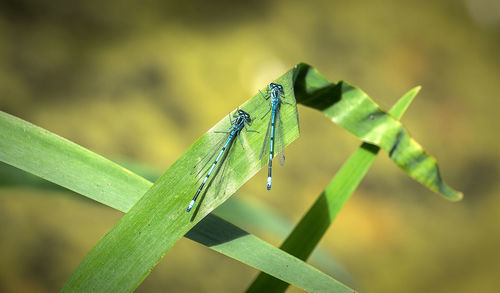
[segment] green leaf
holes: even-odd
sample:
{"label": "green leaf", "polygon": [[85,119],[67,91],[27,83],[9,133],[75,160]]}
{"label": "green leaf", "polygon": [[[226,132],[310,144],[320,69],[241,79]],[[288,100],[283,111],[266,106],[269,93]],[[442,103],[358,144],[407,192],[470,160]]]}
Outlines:
{"label": "green leaf", "polygon": [[[308,211],[302,218],[280,247],[283,250],[303,260],[307,260],[348,199],[359,184],[373,162],[380,148],[374,145],[367,143],[363,143],[343,165],[328,185]],[[284,292],[287,288],[289,284],[264,273],[260,273],[255,280],[249,287],[248,292]],[[400,119],[421,88],[416,86],[398,100],[388,113],[396,119]]]}
{"label": "green leaf", "polygon": [[0,160],[11,165],[81,194],[107,205],[124,212],[128,211],[149,187],[151,183],[139,176],[108,160],[78,145],[36,126],[4,112],[0,112]]}
{"label": "green leaf", "polygon": [[[51,173],[51,180],[70,189],[105,203],[109,203],[106,199],[121,197],[123,205],[118,210],[127,211],[127,206],[132,206],[136,197],[135,193],[138,188],[141,195],[151,187],[152,183],[118,166],[117,171],[113,172],[102,173],[99,177],[86,176],[86,172],[98,175],[102,166],[117,167],[117,165],[83,148],[60,137],[13,116],[0,111],[0,129],[5,136],[0,137],[0,143],[2,147],[0,153],[1,158],[14,158],[15,165],[36,174],[46,174],[46,169],[57,170],[68,170],[63,177],[57,173]],[[351,292],[348,288],[308,265],[214,215],[208,215],[204,220],[193,228],[186,236],[217,251],[242,262],[310,291],[333,286]],[[257,251],[266,255],[272,255],[275,259],[274,265],[270,266],[264,258],[244,252],[236,247],[252,247]],[[128,185],[123,188],[109,189],[107,197],[102,198],[101,185],[124,185],[125,181]],[[9,172],[2,168],[2,173],[19,181],[19,174],[15,172]],[[39,164],[32,164],[35,157],[52,158]],[[302,275],[307,275],[318,282],[312,283],[303,280]],[[24,178],[30,183],[39,184],[36,180]],[[86,181],[88,177],[93,178],[93,182]],[[76,179],[67,181],[67,177]],[[85,154],[82,159],[81,153]]]}
{"label": "green leaf", "polygon": [[[277,216],[274,211],[259,205],[251,204],[237,197],[232,197],[220,206],[189,231],[185,237],[204,245],[236,260],[277,277],[282,270],[279,266],[266,271],[266,266],[257,262],[255,257],[250,257],[246,253],[240,254],[232,252],[236,249],[230,245],[231,251],[227,250],[224,245],[217,247],[210,247],[214,242],[221,243],[232,237],[232,233],[243,234],[240,229],[235,226],[241,224],[248,226],[284,237],[293,228],[290,222]],[[64,190],[61,186],[52,183],[3,163],[0,163],[0,186],[28,186],[39,189],[47,189]],[[268,251],[282,262],[290,262],[291,256],[254,236],[245,232],[245,237],[238,240],[242,247],[251,247],[247,242],[257,243],[254,245],[256,251]],[[337,273],[347,274],[344,270],[328,251],[321,251],[317,250],[311,256],[314,262]],[[303,276],[304,271],[317,271],[305,264],[306,267],[301,267],[299,273],[291,274],[293,270],[289,267],[288,272],[282,279],[299,287],[303,280],[295,276]],[[134,172],[140,171],[141,176],[147,175],[152,178],[157,178],[156,172],[128,160],[124,165],[134,170]],[[207,243],[203,235],[209,235],[213,239]],[[211,225],[199,225],[208,221]],[[113,180],[112,178],[108,178],[108,182]]]}
{"label": "green leaf", "polygon": [[[147,181],[126,170],[119,167],[120,172],[107,172],[91,178],[95,179],[90,186],[83,178],[87,178],[86,173],[97,174],[103,165],[118,166],[111,162],[55,135],[2,112],[3,121],[0,125],[9,130],[1,141],[5,146],[3,156],[7,162],[12,163],[8,158],[14,158],[14,165],[40,175],[45,173],[46,169],[53,170],[63,170],[63,173],[52,172],[50,179],[55,182],[105,203],[109,205],[107,198],[101,197],[100,188],[104,184],[114,186],[116,182],[123,185],[123,181],[127,182],[133,185],[139,183],[142,189],[149,187]],[[329,280],[326,284],[330,286],[334,285],[342,287],[339,283],[305,264],[298,265],[296,260],[250,234],[243,238],[237,243],[251,242],[255,248],[263,245],[265,249],[261,248],[257,251],[276,252],[272,253],[284,262],[296,263],[295,268],[291,265],[287,271],[294,272],[298,266],[301,271],[289,275],[301,276],[308,271],[313,275],[318,274],[317,280]],[[129,187],[121,192],[132,191],[124,200],[125,204],[120,206],[109,204],[126,212],[128,207],[133,202],[134,188]],[[212,223],[219,223],[210,230],[210,234],[217,235],[216,227],[234,227],[233,231],[237,228],[213,216],[206,219]],[[298,286],[305,281],[300,278],[281,277]],[[34,157],[49,158],[44,163],[33,165]],[[267,269],[257,262],[256,268],[273,273],[273,267]],[[240,253],[241,256],[234,255],[233,257],[248,263],[245,258],[249,255]],[[109,194],[120,197],[120,193],[114,190],[107,190]],[[197,235],[196,228],[190,234],[191,238]],[[224,254],[224,246],[216,248]],[[80,179],[67,181],[67,177]],[[218,233],[227,237],[227,230],[223,233]],[[124,174],[128,180],[121,180]],[[18,151],[17,156],[12,153]],[[26,129],[29,134],[26,138]],[[22,134],[16,138],[16,134]],[[79,155],[83,153],[83,159]],[[253,258],[254,262],[259,258]],[[61,176],[65,174],[70,176]],[[316,287],[312,286],[310,290]]]}
{"label": "green leaf", "polygon": [[[323,273],[292,256],[232,225],[227,222],[227,226],[221,226],[221,222],[216,221],[212,218],[207,217],[197,224],[198,231],[206,231],[206,233],[197,233],[195,234],[190,231],[186,236],[213,249],[230,255],[236,259],[245,259],[246,263],[254,267],[258,267],[264,271],[270,271],[274,272],[276,277],[289,280],[292,284],[309,292],[347,292],[352,293],[354,291]],[[219,233],[213,233],[213,231],[219,231]]]}
{"label": "green leaf", "polygon": [[[245,150],[236,142],[231,151],[226,193],[219,194],[212,187],[199,199],[196,211],[191,214],[185,213],[185,209],[199,183],[195,177],[190,175],[193,166],[212,149],[213,143],[221,137],[213,131],[229,128],[229,119],[224,119],[200,139],[141,197],[142,192],[149,187],[147,181],[130,172],[111,162],[67,141],[59,145],[53,135],[37,128],[29,129],[8,115],[2,115],[0,130],[0,159],[13,165],[38,175],[111,206],[125,211],[135,204],[130,210],[84,259],[63,290],[129,291],[136,287],[169,248],[198,222],[224,201],[266,163],[258,159],[267,121],[255,119],[252,128],[261,131],[261,136],[254,133],[244,133]],[[462,195],[442,183],[434,159],[424,153],[416,142],[411,139],[398,121],[382,111],[363,92],[343,82],[335,84],[329,82],[308,65],[300,64],[277,81],[284,86],[288,102],[293,101],[295,92],[299,102],[321,110],[333,120],[366,142],[377,144],[390,153],[393,160],[414,178],[450,199],[458,199]],[[286,146],[298,136],[298,120],[294,102],[294,106],[284,105],[281,111]],[[244,247],[240,242],[246,238],[255,247],[261,240],[244,237],[237,237],[221,245],[212,245],[223,251],[228,246],[227,255],[234,253],[235,258],[245,258]],[[290,282],[300,275],[287,270],[279,271],[269,263],[283,261],[260,256],[262,262],[253,262],[250,256],[248,263],[263,266],[262,271],[273,271],[275,275]],[[267,110],[267,103],[258,95],[241,106],[254,117],[259,117]],[[323,278],[331,283],[331,288],[341,285],[332,279]],[[323,279],[319,275],[306,282],[313,283]],[[143,181],[142,186],[132,186],[135,180]],[[24,137],[22,132],[27,129],[30,133]],[[282,255],[274,250],[275,255]],[[100,169],[95,173],[93,168]]]}
{"label": "green leaf", "polygon": [[423,149],[415,140],[411,138],[408,132],[397,119],[386,113],[361,90],[343,81],[335,83],[330,82],[311,66],[302,63],[296,66],[294,74],[295,95],[298,103],[319,110],[330,119],[344,128],[365,142],[373,144],[388,152],[391,159],[410,176],[426,186],[433,191],[443,196],[448,200],[457,201],[463,197],[462,193],[455,190],[447,185],[441,178],[435,158],[428,154]]}
{"label": "green leaf", "polygon": [[[213,144],[222,135],[215,130],[225,130],[230,126],[229,118],[225,118],[204,135],[183,154],[155,183],[133,207],[89,253],[65,285],[62,291],[130,291],[138,285],[167,251],[200,220],[221,204],[264,165],[259,159],[262,141],[260,135],[248,132],[241,134],[246,142],[245,149],[236,141],[231,150],[230,163],[225,193],[218,194],[210,187],[198,201],[197,208],[190,213],[186,213],[186,208],[199,184],[197,177],[189,175],[198,161],[212,151]],[[282,116],[284,127],[284,142],[286,146],[298,136],[298,124],[295,105],[283,108]],[[268,105],[259,94],[239,107],[255,117],[261,117]],[[286,74],[278,81],[291,93],[291,74]],[[264,132],[267,122],[260,119],[254,119],[253,129]],[[288,95],[289,101],[294,101],[293,95]]]}
{"label": "green leaf", "polygon": [[[249,197],[243,198],[238,195],[237,197],[232,197],[216,209],[213,213],[225,220],[239,227],[245,227],[246,230],[256,234],[263,233],[270,235],[276,239],[285,238],[293,229],[292,222],[288,219],[279,215],[278,211],[262,203],[255,200],[249,200]],[[337,279],[350,280],[352,279],[349,272],[344,267],[335,257],[332,252],[319,246],[315,249],[310,258],[312,264],[322,268],[326,272],[336,276]]]}
{"label": "green leaf", "polygon": [[[351,290],[305,263],[275,247],[250,234],[228,222],[214,215],[218,211],[214,211],[202,220],[184,236],[214,250],[259,270],[267,272],[272,275],[309,291],[332,286],[333,285],[346,292],[351,292]],[[24,172],[7,165],[0,163],[0,184],[19,186],[24,186],[28,185],[33,187],[40,188],[63,189],[59,186],[33,176],[33,178]],[[309,275],[310,279],[319,280],[324,280],[311,284],[302,278],[305,275]],[[266,259],[272,256],[274,260],[271,266],[267,262],[261,260]],[[251,248],[259,254],[251,254],[247,253],[248,247],[253,247]],[[240,204],[236,203],[236,206],[240,206],[240,210],[245,208]],[[235,200],[229,199],[223,206],[230,202]],[[238,249],[238,247],[243,247],[246,249]]]}

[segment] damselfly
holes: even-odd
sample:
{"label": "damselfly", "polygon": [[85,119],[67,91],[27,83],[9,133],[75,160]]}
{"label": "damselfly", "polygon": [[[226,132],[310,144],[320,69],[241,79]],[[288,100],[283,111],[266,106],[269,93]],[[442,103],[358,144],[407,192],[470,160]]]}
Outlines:
{"label": "damselfly", "polygon": [[291,104],[282,100],[284,97],[284,90],[282,85],[274,83],[271,83],[268,87],[265,95],[260,91],[261,95],[267,100],[270,98],[269,106],[266,112],[261,119],[263,119],[271,110],[271,118],[270,118],[260,156],[261,159],[269,141],[269,162],[268,167],[267,190],[271,190],[272,180],[272,162],[274,155],[276,149],[280,160],[280,164],[284,166],[285,157],[283,151],[283,140],[282,123],[280,113],[281,104]]}
{"label": "damselfly", "polygon": [[[211,156],[207,157],[208,159],[207,163],[218,153],[217,157],[213,162],[202,182],[193,198],[189,204],[187,208],[186,212],[190,212],[194,205],[198,197],[203,190],[209,178],[212,174],[220,162],[220,166],[225,163],[229,150],[237,136],[243,148],[243,144],[240,137],[241,131],[244,127],[247,132],[258,132],[254,130],[248,130],[246,125],[251,125],[252,120],[249,114],[243,110],[239,109],[233,116],[235,120],[231,120],[231,115],[229,118],[232,126],[225,131],[214,131],[217,133],[223,133],[227,134],[227,137],[219,143],[217,148]],[[201,172],[205,167],[203,165],[199,172]],[[221,146],[223,147],[218,151]],[[217,170],[221,169],[219,167]]]}

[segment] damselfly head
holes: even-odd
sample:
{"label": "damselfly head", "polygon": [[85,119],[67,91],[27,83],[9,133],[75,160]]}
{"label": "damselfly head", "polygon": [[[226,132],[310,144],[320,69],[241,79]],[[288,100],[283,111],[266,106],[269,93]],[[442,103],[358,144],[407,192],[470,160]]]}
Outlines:
{"label": "damselfly head", "polygon": [[279,84],[275,83],[271,83],[269,86],[271,90],[276,89],[281,93],[283,94],[284,92],[283,86]]}
{"label": "damselfly head", "polygon": [[241,118],[242,116],[246,121],[250,122],[251,120],[250,114],[249,114],[246,112],[240,109],[238,110],[238,114]]}

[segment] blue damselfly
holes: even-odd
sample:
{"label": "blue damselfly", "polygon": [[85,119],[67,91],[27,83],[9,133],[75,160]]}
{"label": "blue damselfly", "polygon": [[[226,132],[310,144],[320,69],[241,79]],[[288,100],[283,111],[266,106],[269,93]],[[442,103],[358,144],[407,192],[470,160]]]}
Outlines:
{"label": "blue damselfly", "polygon": [[284,165],[285,157],[283,151],[284,151],[282,125],[280,113],[281,103],[292,105],[281,98],[285,98],[283,86],[275,83],[271,83],[266,90],[266,94],[260,93],[267,100],[270,98],[269,106],[266,112],[261,119],[263,119],[271,110],[271,118],[270,118],[260,156],[261,160],[269,142],[269,160],[268,167],[267,190],[271,190],[272,180],[272,162],[275,151],[278,155],[281,165]]}
{"label": "blue damselfly", "polygon": [[[214,153],[206,158],[208,158],[207,163],[212,160],[214,156],[218,153],[217,157],[213,162],[202,182],[193,198],[190,202],[186,210],[188,212],[190,212],[194,205],[198,197],[203,190],[209,178],[212,174],[218,165],[220,166],[224,164],[226,160],[229,150],[237,136],[240,141],[241,145],[243,146],[240,136],[241,131],[244,127],[246,131],[251,132],[257,132],[254,130],[248,130],[246,125],[251,125],[252,121],[251,116],[246,112],[240,109],[232,116],[236,119],[231,121],[231,116],[229,116],[231,127],[224,131],[214,131],[217,133],[224,133],[227,135],[225,139],[220,141]],[[202,165],[202,167],[198,173],[202,171],[206,167]],[[222,176],[223,174],[219,175]]]}

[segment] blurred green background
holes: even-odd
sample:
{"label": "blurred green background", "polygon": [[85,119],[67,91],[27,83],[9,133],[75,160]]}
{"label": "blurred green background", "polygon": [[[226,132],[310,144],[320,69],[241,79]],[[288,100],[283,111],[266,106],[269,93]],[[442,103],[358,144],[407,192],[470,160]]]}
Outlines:
{"label": "blurred green background", "polygon": [[[424,87],[402,120],[417,141],[438,159],[443,177],[452,186],[464,192],[464,201],[449,203],[412,180],[381,152],[372,168],[320,244],[346,270],[338,275],[312,262],[350,286],[364,292],[465,292],[492,291],[499,286],[500,265],[499,186],[498,122],[500,67],[500,0],[395,1],[198,1],[45,1],[9,0],[0,2],[0,109],[47,129],[118,162],[134,163],[135,169],[157,175],[162,173],[198,138],[225,115],[298,62],[308,62],[333,81],[343,79],[363,89],[386,110],[405,92],[418,84]],[[123,214],[62,189],[56,189],[6,165],[1,165],[0,190],[0,292],[52,292],[58,290],[90,249]],[[287,166],[275,168],[272,192],[265,191],[265,171],[261,171],[239,191],[239,199],[272,209],[292,225],[302,216],[341,165],[361,142],[317,112],[300,107],[301,137],[287,149]],[[258,272],[184,238],[170,251],[136,291],[141,292],[243,292]],[[282,236],[241,226],[279,246]]]}

